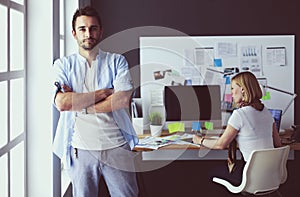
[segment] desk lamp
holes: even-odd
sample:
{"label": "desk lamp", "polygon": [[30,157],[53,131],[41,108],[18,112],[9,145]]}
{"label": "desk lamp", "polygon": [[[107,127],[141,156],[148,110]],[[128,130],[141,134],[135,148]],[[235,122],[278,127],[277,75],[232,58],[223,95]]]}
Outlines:
{"label": "desk lamp", "polygon": [[[294,100],[297,96],[297,94],[293,93],[283,90],[267,85],[267,79],[264,77],[260,77],[262,78],[257,78],[258,80],[264,96],[265,94],[266,96],[266,89],[270,89],[275,91],[289,95],[292,97],[291,99],[286,106],[282,111],[282,114],[283,116],[288,109]],[[296,130],[298,129],[293,128],[295,131],[300,132]]]}
{"label": "desk lamp", "polygon": [[265,95],[266,89],[271,89],[282,93],[287,94],[292,96],[291,100],[289,101],[287,105],[284,109],[282,113],[282,115],[285,113],[292,103],[293,101],[297,96],[297,94],[285,91],[271,86],[266,85],[262,85],[263,95]]}
{"label": "desk lamp", "polygon": [[[283,116],[292,103],[297,96],[297,94],[289,92],[273,87],[266,85],[262,85],[264,93],[263,91],[264,96],[265,94],[265,89],[271,89],[282,93],[287,94],[292,96],[291,100],[289,101],[287,105],[283,110],[282,114]],[[297,142],[299,142],[300,140],[300,132],[299,128],[300,129],[298,125],[292,125],[293,131],[294,129],[294,135],[293,133],[292,139],[296,141]]]}

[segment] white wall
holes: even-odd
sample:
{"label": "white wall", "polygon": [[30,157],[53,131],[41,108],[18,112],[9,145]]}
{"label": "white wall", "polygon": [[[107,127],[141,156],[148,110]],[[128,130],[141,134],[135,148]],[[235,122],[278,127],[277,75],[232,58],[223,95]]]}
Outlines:
{"label": "white wall", "polygon": [[[292,35],[266,36],[199,36],[155,37],[140,37],[140,44],[141,84],[141,96],[143,100],[143,109],[148,109],[151,102],[149,93],[152,90],[163,89],[164,84],[170,81],[154,80],[153,73],[155,71],[162,71],[168,69],[173,69],[181,73],[183,67],[191,70],[195,68],[200,71],[200,74],[193,72],[200,76],[205,76],[206,67],[194,64],[193,59],[195,57],[189,58],[184,52],[188,50],[193,52],[195,48],[204,47],[215,47],[217,43],[235,43],[237,48],[237,56],[222,57],[223,65],[220,69],[223,70],[227,67],[240,67],[241,47],[256,46],[261,49],[261,67],[263,71],[262,75],[257,77],[263,77],[267,78],[268,85],[289,92],[294,92],[294,36]],[[266,51],[268,47],[286,47],[286,64],[282,66],[267,65]],[[268,89],[271,95],[271,99],[263,101],[268,108],[279,109],[284,110],[292,98],[290,95]],[[294,124],[294,102],[282,117],[281,129],[291,128],[289,127]],[[144,110],[144,117],[147,117],[147,111]],[[186,65],[187,60],[193,64],[190,65]],[[217,70],[217,67],[211,67],[216,70]],[[161,87],[156,87],[158,83]],[[156,85],[152,85],[155,81]]]}
{"label": "white wall", "polygon": [[65,16],[66,14],[65,25],[66,25],[65,27],[66,49],[66,55],[69,55],[74,53],[78,51],[78,47],[77,43],[73,37],[72,34],[72,18],[75,11],[78,7],[78,2],[73,0],[65,0],[66,5]]}
{"label": "white wall", "polygon": [[27,3],[27,41],[27,51],[28,55],[27,64],[27,93],[28,97],[27,102],[27,165],[28,172],[27,177],[28,192],[27,196],[32,197],[53,197],[52,190],[53,187],[52,182],[52,152],[51,147],[52,141],[51,124],[51,101],[49,85],[49,70],[52,64],[52,13],[52,1],[28,0]]}
{"label": "white wall", "polygon": [[[56,197],[59,195],[53,193],[53,179],[61,177],[53,177],[52,154],[52,119],[57,117],[52,117],[52,103],[50,77],[50,71],[53,61],[53,1],[49,1],[29,0],[27,2],[27,55],[27,94],[28,96],[27,103],[27,179],[28,191],[27,196],[32,197]],[[73,15],[78,6],[78,1],[70,0],[65,0],[66,8],[66,29],[65,33],[66,43],[66,54],[70,54],[77,51],[77,45],[71,34],[71,23]]]}

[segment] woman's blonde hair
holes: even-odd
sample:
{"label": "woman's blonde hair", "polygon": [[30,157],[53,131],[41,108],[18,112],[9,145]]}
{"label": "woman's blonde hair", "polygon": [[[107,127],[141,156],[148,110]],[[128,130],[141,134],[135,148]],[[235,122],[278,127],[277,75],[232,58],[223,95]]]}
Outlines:
{"label": "woman's blonde hair", "polygon": [[261,102],[262,94],[262,92],[258,82],[254,74],[250,72],[241,72],[234,76],[232,79],[235,83],[243,89],[243,106],[249,105],[260,111],[263,110],[264,106]]}

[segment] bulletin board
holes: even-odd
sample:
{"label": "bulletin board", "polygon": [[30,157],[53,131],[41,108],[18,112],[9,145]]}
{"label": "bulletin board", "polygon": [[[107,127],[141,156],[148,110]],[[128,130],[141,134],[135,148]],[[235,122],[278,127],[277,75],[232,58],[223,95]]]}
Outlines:
{"label": "bulletin board", "polygon": [[[254,73],[257,78],[264,79],[264,83],[275,88],[289,92],[294,93],[294,49],[295,35],[264,35],[262,36],[197,36],[157,37],[140,37],[140,50],[141,96],[145,121],[147,121],[150,106],[158,106],[163,104],[163,90],[165,85],[191,85],[214,84],[220,84],[224,93],[230,89],[226,88],[226,80],[236,72],[250,71]],[[269,96],[262,101],[268,108],[284,110],[292,98],[291,95],[269,89],[265,89]],[[285,129],[294,124],[294,104],[293,102],[282,116],[281,128]],[[224,73],[228,74],[226,79]]]}

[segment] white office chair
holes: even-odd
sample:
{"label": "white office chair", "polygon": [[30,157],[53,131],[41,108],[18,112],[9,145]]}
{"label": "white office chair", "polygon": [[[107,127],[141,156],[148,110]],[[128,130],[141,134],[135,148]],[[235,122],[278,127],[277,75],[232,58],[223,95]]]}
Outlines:
{"label": "white office chair", "polygon": [[285,146],[283,147],[269,149],[257,150],[252,152],[248,161],[245,166],[243,170],[243,175],[241,184],[238,186],[234,186],[227,181],[216,177],[213,178],[213,181],[220,184],[225,186],[230,192],[235,193],[248,193],[256,195],[262,195],[271,193],[277,190],[281,184],[285,182],[287,178],[287,173],[286,164],[289,152],[290,146]]}

